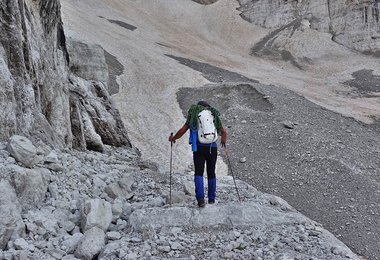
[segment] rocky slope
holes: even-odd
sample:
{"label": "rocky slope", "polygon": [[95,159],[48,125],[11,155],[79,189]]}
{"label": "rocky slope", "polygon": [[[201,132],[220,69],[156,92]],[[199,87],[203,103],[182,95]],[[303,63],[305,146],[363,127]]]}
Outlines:
{"label": "rocky slope", "polygon": [[[278,197],[259,192],[245,182],[237,181],[243,201],[239,203],[231,177],[218,178],[218,203],[199,209],[195,204],[192,172],[173,174],[172,187],[172,205],[169,204],[169,174],[159,173],[140,160],[138,155],[131,150],[106,146],[103,154],[95,152],[83,152],[68,150],[62,152],[50,150],[48,155],[32,169],[25,168],[22,162],[31,153],[15,153],[28,142],[28,147],[34,146],[24,138],[14,136],[9,144],[0,143],[0,245],[0,259],[178,259],[307,259],[311,258],[326,259],[359,259],[347,247],[319,224],[303,216],[283,200]],[[18,146],[16,139],[22,139]]]}
{"label": "rocky slope", "polygon": [[[289,28],[293,28],[293,32],[302,23],[311,28],[323,32],[331,33],[333,41],[355,50],[378,56],[380,53],[380,2],[376,0],[355,1],[337,0],[332,1],[326,0],[313,1],[297,0],[289,1],[243,0],[239,0],[241,6],[239,9],[243,18],[251,22],[268,28],[277,29],[281,31]],[[291,38],[291,32],[288,37]]]}
{"label": "rocky slope", "polygon": [[[34,140],[39,140],[56,148],[71,147],[102,150],[103,144],[131,146],[118,113],[114,108],[107,93],[108,70],[104,60],[104,54],[102,48],[81,44],[67,44],[60,16],[60,2],[56,0],[46,1],[3,1],[0,5],[1,36],[0,43],[0,96],[1,100],[0,109],[0,140],[5,140],[16,133],[31,137]],[[87,61],[92,65],[82,63],[78,65],[76,57],[81,56],[79,60],[83,60],[84,54],[90,54],[92,60]],[[86,74],[84,70],[93,72]]]}

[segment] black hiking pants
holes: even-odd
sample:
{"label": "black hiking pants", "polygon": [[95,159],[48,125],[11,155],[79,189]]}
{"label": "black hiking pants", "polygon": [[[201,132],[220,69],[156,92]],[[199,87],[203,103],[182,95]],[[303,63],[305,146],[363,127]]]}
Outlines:
{"label": "black hiking pants", "polygon": [[207,172],[207,176],[208,180],[214,179],[216,177],[215,173],[215,169],[217,158],[217,147],[198,146],[196,152],[193,152],[193,157],[195,169],[195,176],[202,176],[203,178],[204,170],[204,166],[206,162]]}

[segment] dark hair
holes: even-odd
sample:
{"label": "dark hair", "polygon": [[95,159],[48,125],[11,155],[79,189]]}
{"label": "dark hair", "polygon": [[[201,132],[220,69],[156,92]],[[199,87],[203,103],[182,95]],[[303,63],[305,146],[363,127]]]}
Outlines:
{"label": "dark hair", "polygon": [[205,101],[200,101],[196,104],[199,105],[200,105],[204,107],[210,107],[209,103]]}

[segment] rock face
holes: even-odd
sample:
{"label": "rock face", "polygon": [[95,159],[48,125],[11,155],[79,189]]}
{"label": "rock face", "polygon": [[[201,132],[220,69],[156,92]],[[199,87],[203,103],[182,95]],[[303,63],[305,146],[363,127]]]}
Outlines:
{"label": "rock face", "polygon": [[241,6],[239,9],[243,18],[253,23],[269,28],[278,29],[283,28],[297,21],[307,20],[308,25],[312,28],[324,32],[330,32],[333,36],[333,40],[340,44],[359,51],[367,53],[380,54],[380,23],[379,18],[380,6],[380,2],[376,0],[356,1],[334,0],[319,0],[315,1],[307,0],[295,0],[289,1],[283,0],[279,1],[255,0],[239,0]]}
{"label": "rock face", "polygon": [[65,39],[60,18],[60,4],[58,0],[49,0],[47,1],[7,1],[0,4],[1,13],[0,17],[1,23],[0,32],[2,36],[0,40],[0,81],[2,86],[1,90],[0,138],[5,139],[16,133],[28,136],[33,135],[42,139],[46,142],[60,146],[71,143],[72,136],[70,130],[67,74],[66,65],[69,60],[65,45]]}
{"label": "rock face", "polygon": [[[49,145],[58,148],[66,147],[85,148],[97,150],[102,150],[102,144],[122,145],[131,146],[117,111],[113,106],[107,91],[108,74],[103,50],[77,42],[71,42],[70,49],[76,48],[77,52],[72,51],[68,52],[60,14],[60,0],[32,1],[2,1],[0,5],[0,36],[0,86],[0,140],[5,140],[16,133],[35,140],[40,140]],[[96,54],[92,59],[89,54]]]}

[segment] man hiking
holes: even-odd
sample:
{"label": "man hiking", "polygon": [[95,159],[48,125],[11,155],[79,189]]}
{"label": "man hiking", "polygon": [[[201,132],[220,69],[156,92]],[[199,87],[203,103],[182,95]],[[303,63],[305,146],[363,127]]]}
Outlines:
{"label": "man hiking", "polygon": [[208,204],[215,204],[216,192],[216,178],[215,169],[217,158],[217,144],[218,134],[221,134],[221,146],[225,147],[227,139],[227,133],[226,129],[222,127],[221,119],[219,118],[220,114],[216,109],[212,107],[205,101],[199,101],[196,105],[192,105],[188,112],[187,121],[176,134],[169,137],[169,141],[172,142],[180,138],[190,129],[190,137],[189,142],[192,146],[195,171],[195,175],[194,177],[196,198],[199,207],[204,207],[205,205],[203,177],[205,162],[207,166],[208,188]]}

